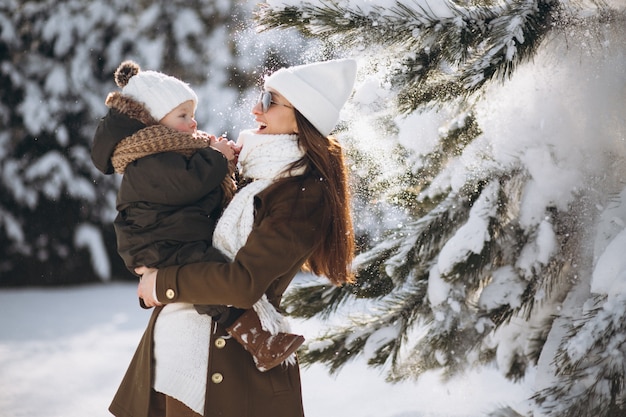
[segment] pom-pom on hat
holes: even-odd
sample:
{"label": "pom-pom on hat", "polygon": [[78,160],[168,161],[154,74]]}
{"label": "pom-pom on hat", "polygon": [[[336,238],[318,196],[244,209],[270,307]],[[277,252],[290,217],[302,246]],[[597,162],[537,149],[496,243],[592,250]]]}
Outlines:
{"label": "pom-pom on hat", "polygon": [[356,75],[356,61],[351,59],[340,59],[309,64],[280,69],[269,76],[265,80],[265,88],[272,88],[282,95],[325,136],[329,135],[339,120],[339,112],[352,93]]}
{"label": "pom-pom on hat", "polygon": [[187,84],[176,78],[156,71],[141,71],[140,66],[136,63],[132,61],[125,61],[120,64],[115,73],[115,81],[118,86],[122,88],[122,94],[130,97],[139,102],[143,103],[152,116],[159,121],[171,111],[178,106],[183,103],[190,100],[194,102],[194,111],[197,106],[198,99],[196,94]]}

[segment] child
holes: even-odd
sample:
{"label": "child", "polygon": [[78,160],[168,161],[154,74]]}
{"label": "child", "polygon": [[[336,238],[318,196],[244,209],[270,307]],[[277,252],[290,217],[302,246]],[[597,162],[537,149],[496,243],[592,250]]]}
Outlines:
{"label": "child", "polygon": [[[123,91],[110,93],[105,102],[109,109],[108,114],[101,120],[94,137],[92,159],[96,167],[105,174],[119,173],[123,175],[116,203],[118,214],[114,222],[117,239],[118,252],[131,272],[138,266],[159,267],[211,260],[226,262],[225,256],[212,246],[211,238],[217,219],[235,191],[233,176],[236,147],[232,142],[198,131],[194,115],[197,104],[197,96],[189,86],[176,78],[152,71],[143,71],[133,61],[125,61],[115,71],[115,82]],[[254,310],[243,310],[221,306],[196,306],[196,310],[238,330],[232,335],[252,354],[258,368],[264,372],[287,359],[305,341],[302,336],[285,333],[272,334],[263,329]],[[248,345],[245,340],[256,340],[254,346]],[[261,332],[263,338],[256,337]]]}

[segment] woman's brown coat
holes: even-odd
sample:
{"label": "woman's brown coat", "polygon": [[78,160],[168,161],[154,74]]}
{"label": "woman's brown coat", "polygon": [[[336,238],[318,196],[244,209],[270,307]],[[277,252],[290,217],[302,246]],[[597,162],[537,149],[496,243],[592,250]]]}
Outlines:
{"label": "woman's brown coat", "polygon": [[[197,304],[225,304],[248,309],[265,293],[273,304],[278,306],[285,290],[315,248],[325,237],[319,226],[325,210],[322,195],[323,182],[313,177],[293,177],[280,185],[271,187],[258,194],[255,199],[255,224],[244,247],[240,250],[232,263],[205,262],[159,269],[156,286],[157,297],[162,303],[181,302]],[[298,366],[278,367],[263,373],[257,370],[251,357],[237,342],[226,337],[225,330],[216,325],[211,334],[205,417],[302,417],[303,413],[299,370]],[[152,331],[160,309],[156,308],[125,377],[110,407],[110,412],[119,417],[147,417],[149,398],[152,379]]]}

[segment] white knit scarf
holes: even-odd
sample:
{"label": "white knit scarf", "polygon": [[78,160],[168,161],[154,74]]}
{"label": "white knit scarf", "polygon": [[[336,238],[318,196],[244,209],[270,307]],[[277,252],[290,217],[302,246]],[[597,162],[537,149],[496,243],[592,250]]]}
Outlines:
{"label": "white knit scarf", "polygon": [[[178,399],[199,414],[203,415],[206,389],[206,370],[208,366],[208,350],[211,321],[210,316],[197,313],[191,304],[183,303],[171,303],[163,308],[155,325],[154,334],[154,351],[156,363],[154,389]],[[223,213],[214,230],[213,244],[232,260],[246,241],[254,221],[253,197],[277,179],[290,175],[299,175],[301,171],[284,172],[288,166],[303,156],[303,152],[298,148],[296,135],[257,135],[250,131],[243,131],[237,142],[244,144],[239,159],[241,175],[253,181],[238,191]],[[274,334],[281,332],[290,332],[287,320],[272,306],[264,295],[254,306],[264,328]],[[286,360],[287,364],[295,364],[295,354]]]}
{"label": "white knit scarf", "polygon": [[[301,175],[303,169],[289,171],[288,167],[303,156],[304,152],[299,148],[296,135],[281,134],[275,135],[256,134],[249,130],[241,132],[237,142],[242,145],[242,150],[239,156],[240,175],[246,180],[252,181],[237,192],[218,221],[213,236],[213,245],[222,252],[232,261],[239,250],[245,243],[252,229],[254,218],[254,197],[278,179],[294,175]],[[285,319],[268,301],[265,295],[253,306],[259,317],[264,329],[274,334],[281,332],[289,332],[289,325]]]}

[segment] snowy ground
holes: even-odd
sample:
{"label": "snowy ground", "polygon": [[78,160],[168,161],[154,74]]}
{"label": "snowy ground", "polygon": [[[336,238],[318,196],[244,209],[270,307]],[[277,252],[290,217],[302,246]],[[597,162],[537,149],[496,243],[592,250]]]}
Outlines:
{"label": "snowy ground", "polygon": [[[0,417],[109,417],[107,408],[146,324],[150,313],[138,308],[134,284],[117,283],[54,289],[0,289]],[[369,369],[357,360],[336,376],[329,376],[324,367],[314,366],[303,370],[303,394],[307,417],[338,416],[363,417],[476,417],[493,405],[512,404],[528,395],[524,386],[510,385],[494,372],[475,374],[443,386],[434,375],[426,375],[419,383],[387,384],[379,371]],[[322,323],[309,320],[292,324],[295,330],[312,339],[323,327]]]}

